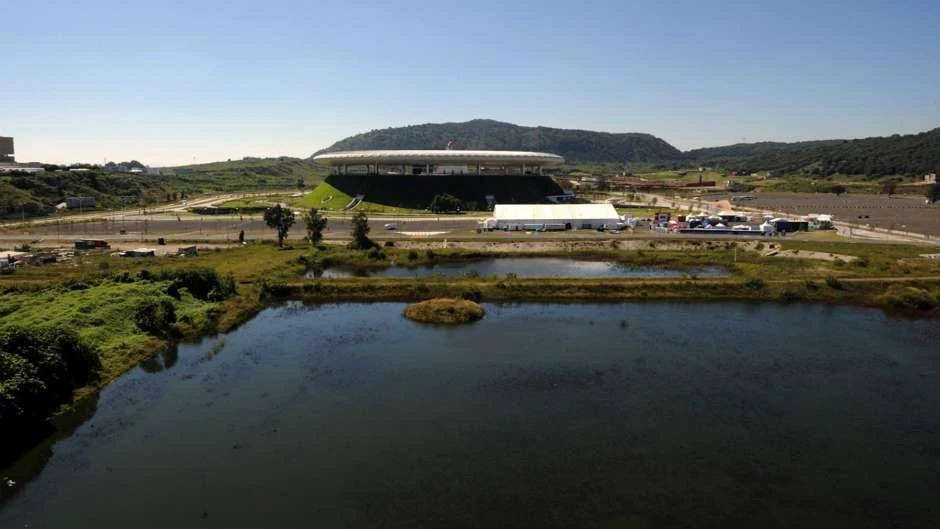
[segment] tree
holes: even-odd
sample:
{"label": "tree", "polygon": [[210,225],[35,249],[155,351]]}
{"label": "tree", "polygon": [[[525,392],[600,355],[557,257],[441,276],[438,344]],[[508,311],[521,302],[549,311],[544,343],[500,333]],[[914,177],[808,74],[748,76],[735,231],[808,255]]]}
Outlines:
{"label": "tree", "polygon": [[834,185],[830,188],[830,192],[835,193],[833,194],[840,195],[846,193],[847,189],[846,187],[840,184],[836,184],[838,185]]}
{"label": "tree", "polygon": [[283,246],[283,241],[287,236],[290,228],[293,226],[295,219],[293,212],[288,208],[284,208],[280,204],[276,204],[275,206],[266,210],[264,214],[264,219],[267,226],[277,231],[278,245]]}
{"label": "tree", "polygon": [[434,213],[451,212],[460,212],[463,203],[457,198],[449,194],[443,194],[435,195],[428,208]]}
{"label": "tree", "polygon": [[307,238],[311,244],[316,245],[322,240],[323,232],[327,225],[327,218],[321,214],[319,212],[317,208],[312,208],[304,213],[303,219],[306,226]]}
{"label": "tree", "polygon": [[883,183],[882,193],[886,194],[890,197],[892,195],[896,192],[897,184],[897,180],[892,178],[887,180]]}
{"label": "tree", "polygon": [[373,248],[375,244],[368,236],[370,229],[368,222],[368,218],[365,213],[360,211],[353,216],[351,220],[353,227],[352,233],[353,237],[351,247],[364,250]]}
{"label": "tree", "polygon": [[940,183],[934,183],[928,187],[927,194],[927,200],[932,203],[940,202]]}

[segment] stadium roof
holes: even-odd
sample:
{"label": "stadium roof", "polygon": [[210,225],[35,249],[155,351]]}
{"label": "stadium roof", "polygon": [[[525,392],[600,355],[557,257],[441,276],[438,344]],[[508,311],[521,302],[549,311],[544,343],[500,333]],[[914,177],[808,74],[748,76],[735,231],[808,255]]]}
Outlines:
{"label": "stadium roof", "polygon": [[613,205],[609,204],[554,204],[550,205],[534,204],[496,204],[494,208],[493,217],[499,220],[525,220],[529,219],[536,220],[593,220],[604,219],[619,220],[619,216]]}
{"label": "stadium roof", "polygon": [[330,165],[385,164],[410,164],[417,165],[432,164],[436,165],[447,164],[489,164],[493,163],[522,165],[564,164],[564,158],[556,154],[537,152],[485,150],[361,150],[359,151],[344,151],[321,154],[314,157],[314,161]]}

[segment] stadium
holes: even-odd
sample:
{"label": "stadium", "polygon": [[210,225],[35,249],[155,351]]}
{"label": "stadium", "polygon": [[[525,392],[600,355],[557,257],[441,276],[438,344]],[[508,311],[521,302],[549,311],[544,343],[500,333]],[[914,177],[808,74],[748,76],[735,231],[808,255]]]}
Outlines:
{"label": "stadium", "polygon": [[313,160],[331,168],[325,183],[356,199],[356,203],[363,201],[397,207],[426,209],[437,195],[449,194],[466,204],[465,209],[491,209],[495,203],[547,203],[552,201],[549,197],[563,196],[564,192],[553,179],[545,174],[545,169],[564,164],[564,158],[554,154],[538,152],[480,150],[364,150],[325,153],[314,156]]}

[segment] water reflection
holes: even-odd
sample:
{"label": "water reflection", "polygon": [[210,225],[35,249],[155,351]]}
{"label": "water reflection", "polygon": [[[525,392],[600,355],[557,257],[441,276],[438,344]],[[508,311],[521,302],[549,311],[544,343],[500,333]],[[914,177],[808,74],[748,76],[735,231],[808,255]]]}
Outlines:
{"label": "water reflection", "polygon": [[160,359],[161,371],[135,370],[108,387],[88,422],[36,459],[19,463],[17,482],[27,483],[29,471],[40,474],[0,509],[0,527],[53,527],[81,525],[96,527],[289,527],[315,525],[327,527],[746,527],[815,525],[829,527],[932,527],[937,515],[934,482],[940,468],[940,395],[934,321],[893,320],[876,310],[803,304],[709,303],[516,304],[487,305],[488,318],[471,326],[444,328],[417,325],[400,317],[404,304],[389,303],[306,306],[293,302],[266,310],[235,332],[197,344],[180,344],[175,360]]}
{"label": "water reflection", "polygon": [[306,272],[305,278],[378,277],[395,278],[440,276],[445,277],[465,276],[478,277],[502,277],[508,274],[513,274],[519,277],[581,277],[585,278],[604,277],[682,277],[691,275],[706,277],[719,277],[727,275],[726,271],[719,267],[671,268],[646,266],[636,267],[613,261],[593,261],[558,258],[499,258],[474,261],[433,263],[412,267],[406,265],[394,264],[386,268],[372,269],[362,269],[335,267],[324,270],[311,270]]}
{"label": "water reflection", "polygon": [[172,368],[177,362],[179,357],[178,345],[172,345],[165,348],[149,358],[139,363],[139,367],[144,371],[150,373],[154,373]]}

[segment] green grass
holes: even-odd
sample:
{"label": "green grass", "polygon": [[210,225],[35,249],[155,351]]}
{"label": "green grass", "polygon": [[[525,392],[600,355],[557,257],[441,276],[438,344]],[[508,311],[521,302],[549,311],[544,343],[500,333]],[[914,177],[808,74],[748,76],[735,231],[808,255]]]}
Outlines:
{"label": "green grass", "polygon": [[311,192],[298,199],[289,200],[288,203],[295,207],[308,208],[315,208],[333,211],[339,211],[352,201],[353,197],[346,194],[326,182],[321,183]]}
{"label": "green grass", "polygon": [[285,196],[281,196],[273,195],[274,196],[259,197],[255,197],[243,199],[236,199],[227,201],[216,205],[216,207],[225,208],[265,208],[272,207],[275,202],[285,202],[289,200],[289,198]]}
{"label": "green grass", "polygon": [[48,325],[62,325],[76,329],[81,340],[97,350],[102,363],[102,375],[107,381],[125,371],[153,349],[165,343],[136,327],[132,316],[142,300],[164,298],[172,301],[176,308],[178,320],[191,329],[200,330],[211,327],[210,322],[221,310],[222,304],[201,301],[184,292],[179,302],[164,293],[170,282],[141,281],[130,283],[120,283],[105,281],[95,285],[68,285],[31,292],[6,293],[0,301],[0,327],[13,324],[29,327]]}

